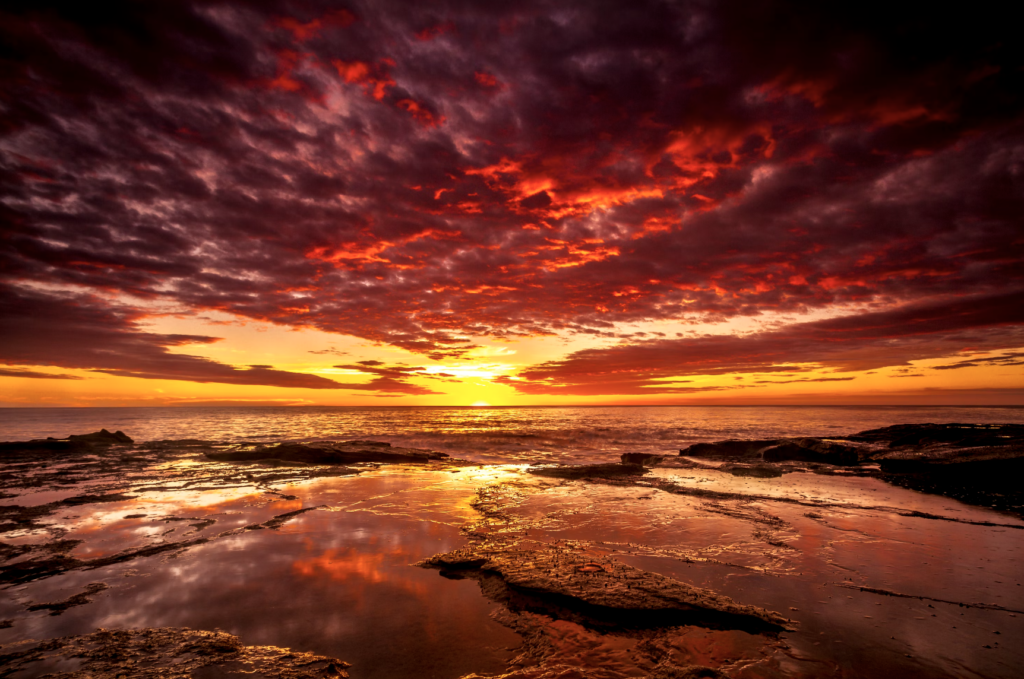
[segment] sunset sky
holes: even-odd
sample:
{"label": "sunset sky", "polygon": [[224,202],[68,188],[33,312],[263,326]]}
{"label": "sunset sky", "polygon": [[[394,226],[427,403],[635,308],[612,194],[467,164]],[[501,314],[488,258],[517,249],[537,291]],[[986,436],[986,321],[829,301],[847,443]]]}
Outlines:
{"label": "sunset sky", "polygon": [[0,8],[0,405],[173,405],[211,403],[380,405],[661,404],[1024,404],[1024,45],[1009,3],[961,5],[956,12],[897,13],[898,3],[660,2],[531,1],[513,2],[21,2]]}

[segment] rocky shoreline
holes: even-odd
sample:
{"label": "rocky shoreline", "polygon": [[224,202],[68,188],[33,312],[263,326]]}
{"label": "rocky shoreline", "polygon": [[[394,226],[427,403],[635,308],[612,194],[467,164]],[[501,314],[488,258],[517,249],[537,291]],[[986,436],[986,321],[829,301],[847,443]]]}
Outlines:
{"label": "rocky shoreline", "polygon": [[[799,621],[799,608],[765,596],[696,585],[677,574],[679,564],[783,578],[803,556],[800,534],[840,531],[822,547],[827,553],[840,538],[855,513],[1016,534],[1024,525],[1014,519],[923,510],[913,505],[890,506],[778,491],[777,486],[797,477],[885,482],[1019,515],[1023,498],[1015,483],[1024,461],[1024,427],[1016,425],[896,425],[841,437],[733,440],[694,444],[673,455],[623,453],[620,461],[578,465],[542,464],[501,469],[472,464],[441,453],[364,440],[234,444],[187,440],[138,443],[120,431],[0,444],[0,587],[15,593],[42,587],[33,599],[21,596],[20,612],[0,621],[0,630],[18,630],[29,616],[74,616],[124,589],[109,574],[176,560],[189,552],[233,544],[259,532],[272,537],[314,516],[355,509],[366,499],[374,499],[385,517],[401,511],[402,503],[353,485],[347,503],[336,503],[331,489],[372,477],[381,489],[399,486],[421,495],[444,477],[480,479],[472,509],[480,519],[462,525],[463,546],[406,562],[438,573],[445,581],[474,580],[483,598],[500,609],[492,617],[524,640],[504,678],[595,677],[774,677],[795,653],[790,640],[817,633]],[[20,638],[0,646],[0,676],[52,665],[54,677],[203,676],[345,677],[350,666],[334,657],[257,644],[220,631],[154,625],[37,640]],[[576,514],[618,517],[636,537],[664,522],[700,520],[712,542],[746,525],[751,535],[709,556],[687,545],[693,538],[686,530],[668,534],[666,547],[611,540],[607,529],[574,528]],[[1019,615],[1021,607],[1009,601],[968,599],[967,595],[909,592],[873,579],[845,579],[824,584],[852,594],[972,611],[972,615]],[[233,492],[246,499],[240,510],[161,514],[131,509],[144,499],[185,494],[193,498]],[[75,527],[89,517],[110,515],[109,507],[119,507],[118,525],[130,526],[144,539],[118,540],[115,548],[95,549],[91,529]],[[623,669],[610,672],[572,655],[594,646],[615,648]],[[700,653],[688,638],[729,649],[741,641],[750,647],[724,658]],[[813,655],[804,639],[799,676],[816,676]],[[409,510],[408,519],[423,522],[438,500]],[[76,584],[51,595],[46,583],[71,577]],[[637,522],[633,515],[653,504],[664,508]],[[569,535],[586,534],[585,540],[546,536],[555,528]],[[550,506],[524,507],[549,496]]]}

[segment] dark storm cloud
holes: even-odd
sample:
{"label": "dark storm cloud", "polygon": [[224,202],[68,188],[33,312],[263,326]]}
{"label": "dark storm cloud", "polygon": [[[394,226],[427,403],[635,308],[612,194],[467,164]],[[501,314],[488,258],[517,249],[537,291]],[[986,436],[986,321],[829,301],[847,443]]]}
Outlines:
{"label": "dark storm cloud", "polygon": [[995,296],[1024,289],[1020,214],[1024,214],[1024,84],[1020,43],[1006,6],[915,13],[869,2],[855,7],[758,2],[290,3],[7,3],[0,12],[0,221],[0,275],[10,284],[75,286],[359,336],[439,359],[464,356],[474,335],[518,336],[556,332],[613,333],[617,322],[675,318],[714,319],[872,303],[879,308],[949,303],[965,295]]}

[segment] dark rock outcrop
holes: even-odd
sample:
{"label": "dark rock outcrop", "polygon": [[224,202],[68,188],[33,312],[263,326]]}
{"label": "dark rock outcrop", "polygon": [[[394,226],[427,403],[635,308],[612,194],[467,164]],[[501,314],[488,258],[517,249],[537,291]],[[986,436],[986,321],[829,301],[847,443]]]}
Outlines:
{"label": "dark rock outcrop", "polygon": [[101,429],[100,431],[88,434],[78,435],[71,435],[66,439],[73,443],[93,445],[131,444],[135,442],[128,436],[118,429],[114,434],[105,429]]}
{"label": "dark rock outcrop", "polygon": [[525,471],[535,475],[570,479],[593,478],[603,478],[619,476],[629,476],[646,474],[650,471],[640,464],[620,463],[608,463],[606,464],[576,465],[549,465],[531,466]]}
{"label": "dark rock outcrop", "polygon": [[836,465],[856,465],[860,460],[862,454],[867,455],[865,447],[828,439],[806,438],[796,438],[782,441],[776,445],[764,449],[761,456],[764,461],[769,462],[785,461],[789,460],[815,462]]}
{"label": "dark rock outcrop", "polygon": [[709,457],[716,458],[721,457],[744,458],[760,458],[762,451],[766,448],[776,445],[780,442],[777,438],[769,440],[729,440],[707,443],[698,443],[680,450],[680,455],[695,457]]}
{"label": "dark rock outcrop", "polygon": [[788,439],[754,440],[728,440],[710,443],[698,443],[680,451],[680,455],[684,456],[706,458],[718,458],[759,459],[768,462],[777,462],[790,460],[816,462],[837,465],[856,465],[865,453],[867,445],[829,439],[807,438]]}
{"label": "dark rock outcrop", "polygon": [[65,677],[90,677],[94,679],[117,679],[125,677],[136,679],[183,679],[205,677],[273,677],[277,679],[343,679],[348,677],[348,664],[335,658],[273,646],[244,646],[237,637],[225,632],[196,630],[184,628],[149,628],[125,630],[99,630],[91,634],[63,637],[42,641],[30,639],[0,646],[0,663],[5,675],[38,676],[41,668],[74,667],[75,671],[46,675]]}
{"label": "dark rock outcrop", "polygon": [[[764,466],[726,465],[720,469],[734,474],[770,477],[775,475],[766,470],[778,462],[793,461],[848,467],[874,462],[881,468],[861,467],[858,473],[873,475],[900,486],[954,497],[970,503],[1021,512],[1024,508],[1024,492],[1018,480],[1024,476],[1024,424],[928,424],[904,424],[864,431],[848,436],[827,439],[811,437],[770,440],[728,440],[711,443],[698,443],[680,451],[680,455],[724,460],[761,461]],[[774,467],[782,473],[786,467]]]}
{"label": "dark rock outcrop", "polygon": [[654,466],[659,462],[663,460],[663,456],[645,453],[623,453],[621,456],[621,462],[624,464],[629,464],[647,466]]}
{"label": "dark rock outcrop", "polygon": [[276,446],[259,448],[252,450],[241,450],[206,453],[209,459],[224,462],[252,462],[278,460],[280,461],[319,465],[344,465],[363,462],[400,463],[414,463],[421,464],[449,459],[448,454],[418,449],[392,447],[386,443],[362,441],[351,441],[340,443],[319,442],[314,444],[285,443]]}
{"label": "dark rock outcrop", "polygon": [[970,447],[1001,446],[1024,442],[1024,425],[1014,424],[967,424],[959,423],[939,424],[927,423],[925,424],[904,424],[859,432],[846,438],[851,441],[881,444],[886,444],[891,448],[928,446],[942,444],[964,448]]}
{"label": "dark rock outcrop", "polygon": [[0,454],[7,457],[30,456],[41,454],[64,453],[86,453],[96,448],[104,448],[114,445],[127,445],[135,442],[120,430],[112,433],[105,429],[89,434],[74,435],[61,439],[51,437],[26,441],[0,442]]}

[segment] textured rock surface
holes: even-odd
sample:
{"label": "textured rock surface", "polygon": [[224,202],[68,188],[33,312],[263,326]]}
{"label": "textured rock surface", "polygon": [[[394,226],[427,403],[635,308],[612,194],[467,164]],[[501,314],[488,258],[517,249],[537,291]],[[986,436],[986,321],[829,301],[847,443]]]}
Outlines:
{"label": "textured rock surface", "polygon": [[619,463],[610,463],[606,464],[578,465],[545,465],[533,466],[527,469],[529,473],[540,476],[571,479],[640,475],[650,473],[641,464]]}
{"label": "textured rock surface", "polygon": [[97,448],[105,448],[115,445],[129,445],[135,442],[120,430],[112,433],[105,429],[101,431],[87,434],[71,435],[64,439],[50,438],[26,441],[0,442],[0,455],[6,458],[33,457],[40,454],[50,454],[59,452],[70,453],[88,453]]}
{"label": "textured rock surface", "polygon": [[[680,451],[680,456],[725,460],[761,461],[758,466],[727,465],[721,469],[739,475],[769,477],[773,462],[800,462],[850,468],[868,464],[848,473],[878,476],[894,484],[917,490],[955,497],[966,502],[1021,512],[1024,507],[1024,492],[1017,480],[1024,474],[1024,426],[1013,424],[927,424],[896,425],[829,439],[809,437],[772,440],[727,440],[710,443],[698,443]],[[774,467],[782,473],[786,467]]]}
{"label": "textured rock surface", "polygon": [[392,447],[386,443],[366,441],[350,441],[341,443],[321,442],[310,444],[288,443],[270,447],[263,447],[252,450],[240,450],[208,453],[207,457],[213,460],[225,462],[249,462],[271,460],[309,464],[350,464],[362,462],[399,463],[425,463],[448,460],[449,456],[443,453],[417,449]]}
{"label": "textured rock surface", "polygon": [[[739,604],[728,597],[657,574],[641,570],[611,559],[577,554],[571,550],[552,548],[495,550],[467,548],[430,557],[416,565],[437,568],[455,577],[474,571],[486,575],[497,576],[514,592],[533,595],[549,614],[554,607],[570,609],[599,622],[627,627],[652,627],[688,624],[706,624],[763,631],[788,629],[792,623],[777,613],[758,607]],[[531,602],[521,602],[528,608]]]}
{"label": "textured rock surface", "polygon": [[41,642],[32,640],[0,646],[0,664],[4,676],[26,672],[34,676],[43,668],[52,668],[45,676],[55,679],[198,679],[206,677],[261,677],[277,679],[305,679],[348,678],[347,664],[337,659],[270,646],[245,646],[232,634],[181,628],[148,628],[139,630],[102,630],[86,635],[62,637]]}
{"label": "textured rock surface", "polygon": [[664,458],[663,456],[645,453],[623,453],[621,456],[621,462],[624,464],[637,464],[645,466],[652,466],[662,461]]}

